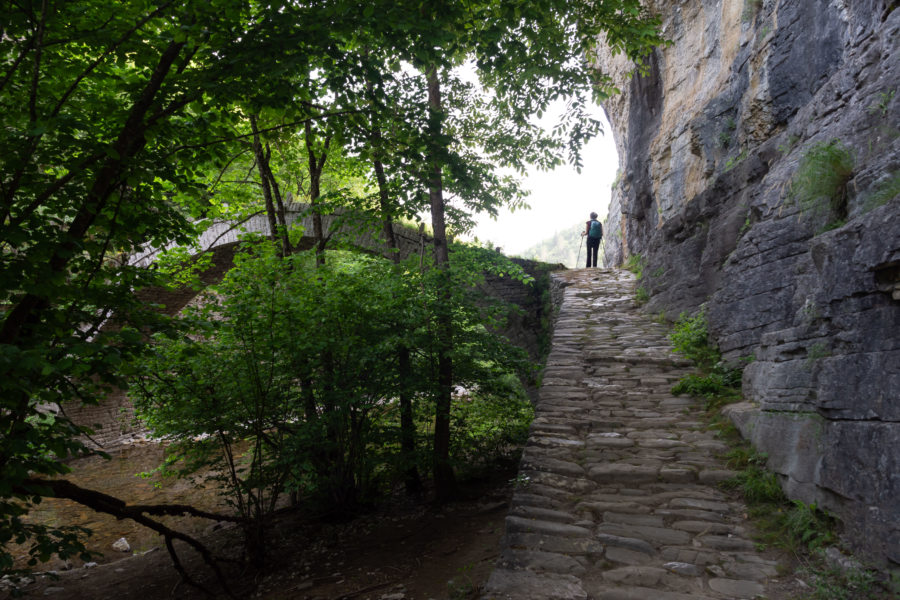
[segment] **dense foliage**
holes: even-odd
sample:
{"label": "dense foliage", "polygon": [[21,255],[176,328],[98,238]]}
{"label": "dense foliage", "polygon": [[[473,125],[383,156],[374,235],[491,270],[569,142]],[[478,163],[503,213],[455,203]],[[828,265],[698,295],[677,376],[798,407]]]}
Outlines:
{"label": "dense foliage", "polygon": [[[218,478],[229,502],[246,518],[248,547],[262,556],[263,524],[285,490],[319,499],[329,511],[352,511],[385,489],[385,485],[401,479],[398,398],[405,392],[413,397],[424,429],[432,412],[420,410],[431,399],[436,361],[434,315],[436,302],[434,269],[419,269],[418,259],[397,265],[385,259],[339,254],[319,268],[308,251],[280,259],[269,244],[259,244],[243,255],[223,283],[205,292],[199,305],[182,318],[179,334],[158,335],[152,353],[140,366],[135,392],[137,409],[155,433],[170,441],[171,460],[183,459],[178,469]],[[454,253],[452,310],[454,314],[455,384],[464,393],[457,412],[459,437],[452,452],[459,463],[487,460],[506,450],[527,428],[531,411],[518,376],[528,376],[528,365],[523,351],[506,343],[487,328],[500,325],[507,308],[476,301],[476,287],[487,266],[523,280],[527,277],[516,264],[495,258],[485,265],[483,250],[459,246]],[[410,349],[411,368],[405,374],[393,359],[400,347]],[[428,469],[422,454],[419,468]]]}
{"label": "dense foliage", "polygon": [[[266,213],[282,259],[298,250],[282,214],[290,192],[318,215],[348,203],[385,223],[431,208],[436,264],[443,277],[432,306],[440,324],[441,391],[435,419],[448,423],[453,369],[474,368],[452,341],[459,326],[444,227],[461,231],[470,224],[472,211],[494,212],[500,204],[522,202],[516,182],[496,175],[495,167],[553,166],[568,157],[577,162],[579,145],[598,128],[582,109],[591,96],[612,92],[610,80],[587,68],[587,58],[601,32],[613,48],[638,61],[660,40],[656,22],[633,0],[597,3],[584,0],[449,2],[296,2],[275,6],[250,0],[212,0],[197,3],[26,0],[6,5],[0,16],[0,468],[0,541],[32,539],[36,558],[79,551],[70,531],[42,529],[22,519],[31,504],[57,492],[38,480],[67,472],[61,459],[93,452],[84,442],[86,429],[71,422],[60,408],[70,401],[94,403],[128,374],[128,366],[147,350],[147,338],[172,327],[136,300],[135,290],[165,282],[166,270],[130,266],[129,258],[166,245],[190,245],[208,219]],[[234,351],[233,372],[256,378],[238,341],[247,332],[209,321],[209,342]],[[529,118],[557,98],[569,99],[569,109],[556,130],[543,133]],[[310,346],[306,353],[323,352],[298,375],[345,356],[348,368],[360,368],[341,346]],[[489,93],[478,95],[452,69],[470,59]],[[332,232],[314,230],[319,268]],[[266,316],[245,305],[246,327],[261,325]],[[230,379],[224,397],[242,396],[247,382]],[[204,351],[179,357],[185,369],[200,367]],[[265,479],[271,463],[247,467]],[[285,398],[257,395],[255,402],[285,402]],[[307,333],[295,328],[290,344],[305,340]],[[10,555],[0,552],[0,569],[11,568]],[[433,442],[448,447],[448,427]],[[360,398],[372,398],[372,390],[355,388]],[[175,344],[165,352],[188,352]]]}

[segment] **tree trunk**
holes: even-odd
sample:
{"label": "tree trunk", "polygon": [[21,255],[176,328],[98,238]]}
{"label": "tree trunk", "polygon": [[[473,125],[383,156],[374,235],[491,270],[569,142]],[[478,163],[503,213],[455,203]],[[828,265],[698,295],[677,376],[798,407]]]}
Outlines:
{"label": "tree trunk", "polygon": [[[423,486],[416,462],[416,449],[413,401],[409,385],[412,375],[410,348],[403,343],[397,350],[398,376],[400,380],[399,402],[400,410],[400,429],[401,461],[404,473],[404,483],[407,494],[417,496],[421,494]],[[383,137],[381,127],[374,123],[374,117],[370,141],[374,151],[373,165],[379,192],[379,199],[387,257],[393,261],[395,265],[399,265],[400,259],[399,245],[394,231],[393,212],[389,195],[383,161]],[[373,105],[375,104],[372,81],[367,81],[367,91]]]}
{"label": "tree trunk", "polygon": [[[396,264],[400,262],[399,247],[393,228],[392,210],[389,201],[386,178],[383,164],[379,158],[373,159],[373,164],[379,189],[379,198],[382,217],[384,237],[388,252],[387,257],[391,259]],[[376,128],[372,135],[374,144],[380,143],[381,139],[381,130]]]}
{"label": "tree trunk", "polygon": [[312,210],[316,260],[317,267],[325,264],[324,254],[326,242],[320,209],[318,202],[320,195],[320,182],[330,143],[330,137],[326,137],[321,157],[317,157],[315,151],[313,143],[315,139],[311,124],[308,120],[305,124],[305,131],[310,179],[310,206]]}
{"label": "tree trunk", "polygon": [[278,221],[281,228],[280,233],[284,256],[288,256],[294,252],[289,239],[285,207],[277,180],[271,170],[270,161],[271,151],[267,142],[266,146],[265,163],[264,167],[271,186],[275,202]]}
{"label": "tree trunk", "polygon": [[439,272],[439,302],[437,306],[437,323],[438,377],[435,404],[433,463],[436,501],[443,503],[455,493],[455,477],[449,458],[450,434],[450,415],[453,373],[451,353],[453,345],[452,332],[452,315],[450,309],[449,255],[445,223],[445,212],[442,189],[442,166],[438,154],[438,140],[442,131],[442,110],[440,84],[436,66],[432,65],[427,72],[429,111],[429,130],[431,146],[429,150],[429,194],[431,209],[435,266]]}
{"label": "tree trunk", "polygon": [[[410,348],[404,344],[397,349],[398,376],[400,380],[400,390],[399,394],[400,416],[401,461],[403,466],[405,487],[408,494],[417,496],[422,490],[422,483],[416,464],[415,429],[412,399],[408,384],[411,378]],[[379,158],[374,158],[373,164],[379,189],[380,210],[382,214],[384,234],[388,257],[396,264],[400,264],[399,246],[393,228],[392,212],[389,199],[383,164]],[[372,136],[376,151],[376,156],[380,155],[381,130],[375,127]]]}
{"label": "tree trunk", "polygon": [[421,478],[416,465],[416,448],[414,414],[411,394],[407,385],[411,378],[410,349],[404,345],[398,349],[398,372],[401,382],[401,390],[399,395],[400,411],[400,425],[401,457],[404,468],[404,482],[407,493],[411,495],[419,495],[422,491],[422,485]]}
{"label": "tree trunk", "polygon": [[253,148],[258,170],[259,171],[270,231],[272,239],[276,239],[278,228],[276,212],[272,196],[268,174],[268,161],[262,147],[255,115],[251,115],[250,120],[253,136]]}

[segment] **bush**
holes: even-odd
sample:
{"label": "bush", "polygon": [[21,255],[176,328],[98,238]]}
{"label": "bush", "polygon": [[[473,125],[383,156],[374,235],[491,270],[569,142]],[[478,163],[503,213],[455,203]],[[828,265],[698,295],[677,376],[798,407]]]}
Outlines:
{"label": "bush", "polygon": [[[452,312],[453,346],[453,386],[461,391],[452,409],[455,420],[454,457],[462,464],[489,463],[523,442],[533,415],[520,381],[531,373],[527,355],[497,334],[510,308],[477,292],[487,271],[529,282],[527,275],[480,248],[455,246],[450,286],[441,285],[447,274],[437,269],[419,269],[418,256],[398,265],[384,259],[334,252],[318,267],[312,251],[279,258],[269,244],[261,243],[235,258],[236,265],[221,283],[208,291],[203,304],[182,317],[180,335],[155,336],[152,357],[137,365],[135,406],[155,434],[170,440],[171,462],[179,461],[178,475],[198,474],[214,481],[244,522],[247,546],[256,562],[263,558],[265,524],[284,493],[302,494],[337,513],[349,513],[371,503],[391,483],[404,477],[414,464],[429,468],[425,454],[403,449],[403,442],[417,437],[412,428],[419,413],[418,448],[429,447],[423,438],[434,429],[434,398],[438,396],[436,315],[440,309]],[[401,416],[402,406],[410,408],[408,421]]]}
{"label": "bush", "polygon": [[392,276],[392,266],[386,261],[364,258],[331,261],[327,267],[317,267],[311,252],[282,259],[263,246],[257,254],[241,254],[224,281],[205,295],[203,305],[187,313],[182,320],[183,336],[156,336],[154,355],[138,366],[135,405],[155,435],[171,440],[170,460],[180,459],[179,475],[199,474],[216,482],[226,500],[244,520],[247,547],[252,558],[259,563],[264,551],[263,527],[284,492],[305,489],[327,497],[334,507],[350,508],[371,493],[378,453],[368,449],[380,447],[381,430],[375,425],[384,400],[394,396],[399,378],[392,362],[385,360],[414,326],[417,304],[409,299],[415,288]]}
{"label": "bush", "polygon": [[730,367],[723,363],[719,351],[708,344],[708,330],[705,311],[701,311],[692,317],[683,312],[677,320],[669,337],[676,352],[696,362],[702,373],[697,374],[689,374],[679,380],[671,390],[674,395],[685,394],[705,398],[707,410],[740,398],[742,369]]}
{"label": "bush", "polygon": [[762,456],[762,460],[753,460],[746,468],[731,479],[727,480],[723,485],[729,489],[736,489],[740,491],[748,503],[754,504],[775,503],[784,503],[786,499],[775,474],[765,469],[765,460]]}
{"label": "bush", "polygon": [[644,304],[648,302],[650,298],[650,296],[645,287],[639,286],[635,292],[635,299],[638,304]]}
{"label": "bush", "polygon": [[709,369],[718,362],[720,356],[717,350],[709,345],[707,320],[705,310],[702,310],[692,317],[682,312],[674,325],[669,337],[675,351],[696,362],[700,367]]}
{"label": "bush", "polygon": [[791,195],[803,211],[808,212],[815,216],[824,215],[827,229],[842,225],[847,219],[848,184],[854,173],[855,163],[854,153],[838,139],[813,145],[802,157],[797,171],[791,183]]}
{"label": "bush", "polygon": [[796,543],[813,551],[835,542],[836,538],[834,531],[835,519],[827,513],[819,509],[815,503],[807,504],[798,500],[793,500],[791,509],[786,513],[785,524],[787,531]]}
{"label": "bush", "polygon": [[714,372],[707,375],[689,374],[678,381],[671,391],[675,395],[687,394],[693,396],[706,398],[707,402],[707,409],[711,408],[726,401],[740,396],[740,379],[741,371],[736,369],[729,369],[724,372]]}
{"label": "bush", "polygon": [[887,178],[879,183],[864,204],[863,211],[868,212],[885,204],[891,201],[898,196],[900,196],[900,172],[894,171]]}
{"label": "bush", "polygon": [[762,5],[762,0],[745,0],[741,18],[743,22],[747,22],[753,20],[756,14]]}
{"label": "bush", "polygon": [[465,469],[476,469],[517,459],[521,448],[526,442],[534,411],[522,385],[516,377],[508,374],[499,376],[487,385],[479,386],[457,399],[452,408],[452,417],[455,424],[451,441],[451,455],[454,463]]}

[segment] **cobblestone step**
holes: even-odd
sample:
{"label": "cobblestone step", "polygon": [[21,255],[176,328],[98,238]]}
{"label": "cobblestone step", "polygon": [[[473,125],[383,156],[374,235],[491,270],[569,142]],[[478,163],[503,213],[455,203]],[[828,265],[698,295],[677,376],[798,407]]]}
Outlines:
{"label": "cobblestone step", "polygon": [[766,596],[768,582],[776,576],[776,564],[756,553],[750,525],[745,521],[746,508],[723,492],[717,485],[733,474],[718,456],[728,448],[703,426],[697,401],[671,395],[671,386],[690,370],[690,363],[673,354],[667,340],[667,329],[642,314],[633,300],[635,281],[628,271],[602,270],[571,270],[555,275],[565,287],[530,436],[520,467],[521,488],[515,493],[509,513],[501,557],[483,592],[482,600],[703,600],[748,599]]}

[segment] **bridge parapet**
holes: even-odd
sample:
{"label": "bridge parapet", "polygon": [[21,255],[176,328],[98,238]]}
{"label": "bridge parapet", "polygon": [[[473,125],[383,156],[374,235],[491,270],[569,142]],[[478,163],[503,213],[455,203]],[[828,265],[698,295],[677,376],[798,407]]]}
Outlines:
{"label": "bridge parapet", "polygon": [[[369,252],[382,253],[385,248],[380,224],[367,215],[362,215],[357,219],[353,219],[353,213],[347,210],[339,210],[334,213],[322,215],[322,224],[326,236],[339,238],[350,245]],[[196,244],[199,254],[227,246],[237,245],[247,233],[256,233],[268,236],[272,234],[267,215],[262,212],[241,221],[216,220],[201,234]],[[305,232],[313,232],[313,215],[308,204],[292,203],[285,208],[285,219],[289,226],[301,225],[304,233],[298,245],[302,248],[311,248],[315,240]],[[420,252],[424,243],[429,241],[428,236],[395,222],[393,228],[398,244],[401,258]],[[152,249],[145,253],[133,256],[129,259],[130,266],[149,267],[163,251],[175,248],[175,243],[160,249]]]}

